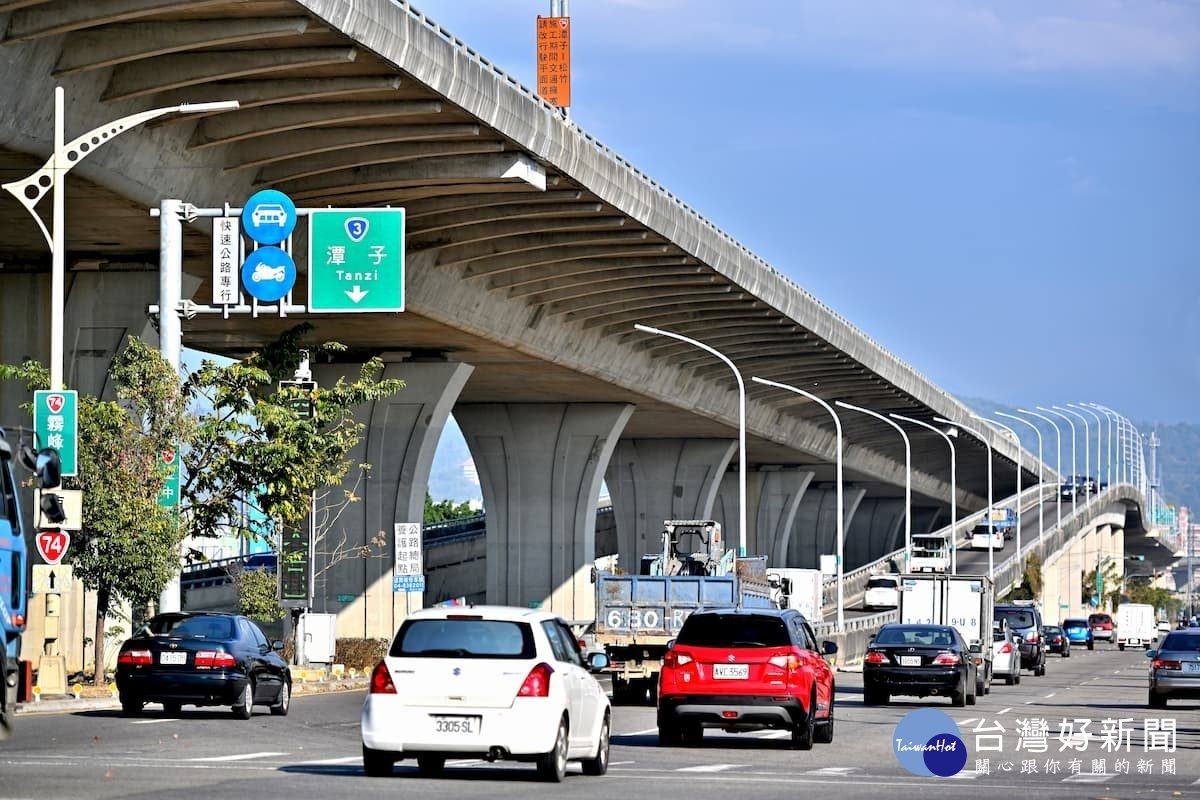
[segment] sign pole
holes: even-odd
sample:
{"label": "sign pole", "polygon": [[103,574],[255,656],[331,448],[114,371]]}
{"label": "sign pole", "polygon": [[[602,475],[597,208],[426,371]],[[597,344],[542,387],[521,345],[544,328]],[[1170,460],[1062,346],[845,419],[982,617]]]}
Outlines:
{"label": "sign pole", "polygon": [[[181,294],[182,253],[183,247],[182,219],[184,215],[184,204],[178,199],[162,199],[159,210],[160,234],[160,258],[158,318],[159,348],[163,358],[178,373],[181,361],[181,323],[178,312]],[[181,572],[177,570],[159,594],[158,613],[176,612],[181,609]],[[179,556],[180,571],[182,567],[182,552]]]}

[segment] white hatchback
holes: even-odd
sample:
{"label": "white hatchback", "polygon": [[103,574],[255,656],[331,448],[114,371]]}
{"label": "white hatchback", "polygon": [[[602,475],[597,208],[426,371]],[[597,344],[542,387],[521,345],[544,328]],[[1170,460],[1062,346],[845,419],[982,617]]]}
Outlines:
{"label": "white hatchback", "polygon": [[442,772],[447,757],[535,762],[540,776],[548,781],[562,781],[569,760],[580,761],[585,775],[602,775],[608,770],[611,711],[609,698],[589,670],[607,666],[607,655],[597,652],[586,665],[570,627],[553,613],[536,609],[496,606],[427,608],[410,614],[400,627],[384,660],[373,671],[361,718],[362,758],[367,776],[389,776],[396,761],[415,757],[420,774],[434,777]]}

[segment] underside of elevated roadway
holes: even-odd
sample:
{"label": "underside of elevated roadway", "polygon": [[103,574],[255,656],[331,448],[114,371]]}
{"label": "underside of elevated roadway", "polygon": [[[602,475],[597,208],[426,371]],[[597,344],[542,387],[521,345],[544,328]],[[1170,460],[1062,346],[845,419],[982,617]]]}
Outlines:
{"label": "underside of elevated roadway", "polygon": [[[833,549],[836,436],[833,418],[822,406],[788,390],[753,383],[752,375],[875,411],[929,422],[940,416],[979,430],[991,449],[964,431],[955,441],[959,515],[1011,494],[1049,472],[999,430],[971,421],[971,411],[531,92],[404,1],[369,0],[0,0],[0,183],[20,182],[36,172],[53,149],[54,87],[64,86],[66,142],[73,167],[65,179],[66,384],[89,393],[106,391],[105,368],[128,334],[154,336],[145,311],[158,301],[160,231],[147,211],[169,197],[203,208],[239,207],[259,188],[284,190],[301,208],[403,206],[406,220],[405,312],[379,314],[213,313],[211,220],[203,216],[183,226],[184,346],[230,356],[244,355],[300,322],[314,326],[306,342],[339,341],[349,348],[342,362],[317,366],[329,378],[376,354],[411,385],[395,400],[363,411],[370,430],[362,454],[387,477],[373,477],[360,529],[362,541],[420,513],[432,451],[448,412],[463,422],[488,503],[489,598],[520,603],[547,598],[588,563],[594,550],[594,505],[602,477],[613,491],[622,552],[635,559],[648,550],[667,508],[734,521],[740,501],[729,480],[739,465],[740,391],[729,366],[692,344],[634,330],[636,322],[692,338],[727,355],[745,380],[746,469],[757,473],[747,526],[776,563],[807,563]],[[857,564],[897,547],[907,475],[911,474],[913,529],[941,527],[951,502],[950,450],[939,434],[910,424],[911,472],[901,436],[887,424],[857,411],[840,411],[849,519]],[[0,194],[0,361],[49,360],[49,263],[46,239],[21,202]],[[230,99],[241,103],[235,112],[168,115],[125,132],[111,122],[147,109]],[[292,241],[299,277],[289,303],[307,305],[307,220],[302,217]],[[11,424],[26,393],[0,384],[0,422]],[[386,569],[346,579],[375,587],[395,611]],[[529,589],[517,573],[550,583]],[[49,196],[37,208],[49,220]]]}

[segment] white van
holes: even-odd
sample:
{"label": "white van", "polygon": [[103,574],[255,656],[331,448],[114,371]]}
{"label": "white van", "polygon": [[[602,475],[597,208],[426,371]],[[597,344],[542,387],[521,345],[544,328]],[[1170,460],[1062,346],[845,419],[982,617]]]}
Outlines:
{"label": "white van", "polygon": [[1005,538],[1001,529],[989,526],[986,522],[975,526],[969,537],[969,547],[973,550],[1000,550],[1004,548]]}

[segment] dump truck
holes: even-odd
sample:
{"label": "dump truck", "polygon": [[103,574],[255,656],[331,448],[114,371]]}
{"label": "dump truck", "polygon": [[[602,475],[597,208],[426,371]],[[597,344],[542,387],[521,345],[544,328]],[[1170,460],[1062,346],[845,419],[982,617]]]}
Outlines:
{"label": "dump truck", "polygon": [[736,557],[734,551],[725,549],[719,522],[710,520],[668,520],[664,523],[662,551],[642,559],[640,575],[624,574],[598,569],[594,572],[596,597],[595,643],[607,653],[610,664],[602,670],[611,676],[615,703],[655,702],[661,660],[689,613],[701,607],[774,607],[766,571],[766,556]]}
{"label": "dump truck", "polygon": [[898,616],[900,623],[948,625],[956,628],[967,642],[976,657],[978,667],[976,695],[981,696],[988,693],[992,676],[992,631],[994,596],[992,582],[987,576],[955,575],[932,573],[908,573],[900,576]]}

